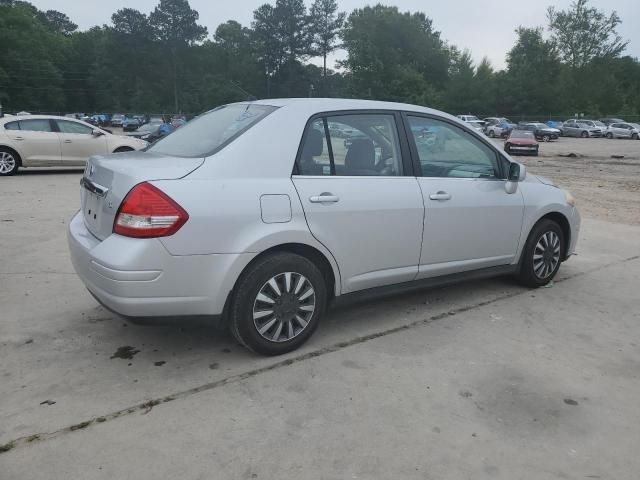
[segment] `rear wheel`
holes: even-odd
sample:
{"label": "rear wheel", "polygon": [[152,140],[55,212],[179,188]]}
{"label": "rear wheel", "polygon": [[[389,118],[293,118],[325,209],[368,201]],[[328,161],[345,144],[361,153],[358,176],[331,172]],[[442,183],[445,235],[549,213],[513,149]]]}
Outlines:
{"label": "rear wheel", "polygon": [[494,138],[495,137],[495,133],[493,129],[490,129],[488,133],[488,135],[490,138]]}
{"label": "rear wheel", "polygon": [[635,133],[632,135],[632,139],[637,140],[638,140],[639,137],[637,133]]}
{"label": "rear wheel", "polygon": [[265,355],[277,355],[287,353],[301,346],[313,333],[317,327],[326,307],[327,294],[325,281],[321,272],[315,264],[303,256],[289,253],[277,253],[260,259],[241,276],[236,287],[230,310],[230,330],[239,343],[256,352]]}
{"label": "rear wheel", "polygon": [[128,147],[120,147],[116,149],[115,148],[114,153],[119,153],[132,151],[135,149]]}
{"label": "rear wheel", "polygon": [[548,135],[543,135],[542,140],[545,142],[549,142],[551,139],[552,138]]}
{"label": "rear wheel", "polygon": [[562,230],[556,222],[548,219],[543,219],[534,226],[528,238],[521,256],[520,271],[518,275],[518,280],[523,284],[530,287],[539,287],[548,284],[556,275],[561,263],[562,256],[565,246],[564,244],[565,240]]}
{"label": "rear wheel", "polygon": [[18,155],[12,150],[4,147],[0,147],[0,176],[8,176],[13,175],[17,172],[19,168],[20,162]]}
{"label": "rear wheel", "polygon": [[510,150],[511,146],[508,142],[507,145],[506,143],[504,149],[506,153],[510,154],[511,152]]}

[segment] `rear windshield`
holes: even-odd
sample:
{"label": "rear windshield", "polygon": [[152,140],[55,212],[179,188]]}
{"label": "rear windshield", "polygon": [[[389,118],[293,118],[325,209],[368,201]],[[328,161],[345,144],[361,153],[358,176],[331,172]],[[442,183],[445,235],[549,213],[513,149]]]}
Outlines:
{"label": "rear windshield", "polygon": [[174,132],[151,146],[147,151],[168,155],[186,157],[203,157],[208,156],[218,151],[276,109],[277,107],[248,103],[223,106],[204,114],[189,122]]}

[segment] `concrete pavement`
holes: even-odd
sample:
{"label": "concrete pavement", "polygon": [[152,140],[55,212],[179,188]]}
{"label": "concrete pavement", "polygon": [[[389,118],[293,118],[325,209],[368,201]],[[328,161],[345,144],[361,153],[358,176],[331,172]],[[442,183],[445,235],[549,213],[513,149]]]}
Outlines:
{"label": "concrete pavement", "polygon": [[265,359],[249,354],[225,335],[205,329],[134,326],[126,323],[97,306],[74,275],[66,253],[64,227],[77,205],[79,173],[30,174],[3,181],[0,197],[0,444],[9,450],[0,454],[0,479],[44,478],[269,478],[634,478],[640,464],[634,449],[640,439],[639,421],[640,311],[640,228],[585,220],[577,257],[564,264],[555,286],[529,292],[502,278],[412,294],[334,310],[305,348],[284,357]]}

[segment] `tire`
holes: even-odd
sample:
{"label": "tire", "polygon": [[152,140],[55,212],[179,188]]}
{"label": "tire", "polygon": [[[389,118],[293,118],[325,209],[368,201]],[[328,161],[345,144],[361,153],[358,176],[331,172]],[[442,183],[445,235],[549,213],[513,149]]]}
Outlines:
{"label": "tire", "polygon": [[631,138],[635,140],[638,140],[639,138],[639,137],[637,133],[634,133]]}
{"label": "tire", "polygon": [[118,147],[120,148],[116,148],[113,153],[118,153],[134,151],[134,149],[129,147]]}
{"label": "tire", "polygon": [[580,138],[588,138],[589,136],[589,135],[587,131],[583,131],[580,136],[582,137]]}
{"label": "tire", "polygon": [[507,154],[511,154],[510,147],[511,145],[507,143],[508,144],[505,144],[504,150]]}
{"label": "tire", "polygon": [[[322,273],[315,264],[305,257],[295,254],[282,252],[270,255],[258,260],[242,274],[236,285],[230,308],[229,328],[232,334],[240,344],[257,353],[270,356],[283,354],[295,350],[309,339],[317,327],[326,309],[327,297],[327,287]],[[281,295],[272,286],[274,282]]]}
{"label": "tire", "polygon": [[539,150],[536,150],[532,155],[537,157],[539,154]]}
{"label": "tire", "polygon": [[[555,222],[549,219],[543,219],[534,226],[530,233],[522,253],[519,272],[517,278],[520,283],[526,286],[535,288],[543,286],[549,283],[556,275],[562,262],[562,257],[565,250],[565,241],[563,232],[559,225]],[[534,258],[534,254],[536,257],[541,254],[542,258]],[[549,247],[545,247],[545,240],[547,245],[552,245]]]}
{"label": "tire", "polygon": [[607,139],[613,139],[613,134],[610,132],[609,131],[606,135]]}
{"label": "tire", "polygon": [[0,147],[0,176],[10,176],[16,174],[20,166],[21,161],[19,155],[14,151],[8,148],[4,147]]}
{"label": "tire", "polygon": [[551,141],[551,137],[548,135],[543,135],[542,140],[545,142],[549,142]]}
{"label": "tire", "polygon": [[495,133],[491,128],[488,133],[488,136],[491,138],[495,138]]}

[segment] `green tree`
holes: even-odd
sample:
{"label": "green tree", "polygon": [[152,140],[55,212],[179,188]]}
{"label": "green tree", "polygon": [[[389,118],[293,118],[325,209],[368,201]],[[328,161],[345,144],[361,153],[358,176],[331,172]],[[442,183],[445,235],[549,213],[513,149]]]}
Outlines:
{"label": "green tree", "polygon": [[44,14],[47,21],[55,31],[67,36],[71,35],[75,31],[77,30],[77,24],[73,23],[66,14],[55,10],[47,10]]}
{"label": "green tree", "polygon": [[570,9],[558,11],[553,7],[549,7],[547,11],[550,32],[559,50],[562,59],[574,68],[583,67],[595,58],[610,57],[618,57],[625,49],[628,43],[616,31],[617,26],[621,23],[621,19],[615,11],[608,15],[604,12],[588,5],[588,0],[576,0],[571,5]]}
{"label": "green tree", "polygon": [[504,113],[514,113],[521,112],[529,114],[536,114],[552,112],[558,107],[559,92],[560,62],[553,44],[542,37],[542,28],[529,28],[519,27],[516,31],[518,37],[515,46],[507,53],[506,93],[513,111]]}
{"label": "green tree", "polygon": [[336,0],[315,0],[311,6],[310,11],[310,18],[311,30],[313,37],[313,46],[315,53],[323,58],[323,86],[326,94],[327,60],[327,56],[341,46],[338,43],[340,32],[345,20],[346,16],[345,12],[338,12],[338,5]]}
{"label": "green tree", "polygon": [[443,89],[447,82],[450,52],[440,37],[440,33],[433,29],[432,21],[423,13],[400,13],[396,7],[378,5],[357,9],[350,14],[342,32],[343,45],[349,55],[342,65],[347,69],[351,94],[355,96],[385,100],[404,101],[411,100],[417,103],[435,105],[440,101],[437,91]]}
{"label": "green tree", "polygon": [[156,37],[170,52],[171,67],[174,98],[174,111],[179,112],[178,91],[178,64],[185,54],[188,48],[201,41],[207,36],[207,28],[196,23],[199,18],[198,12],[190,7],[188,0],[161,0],[149,17],[150,23],[154,30]]}

